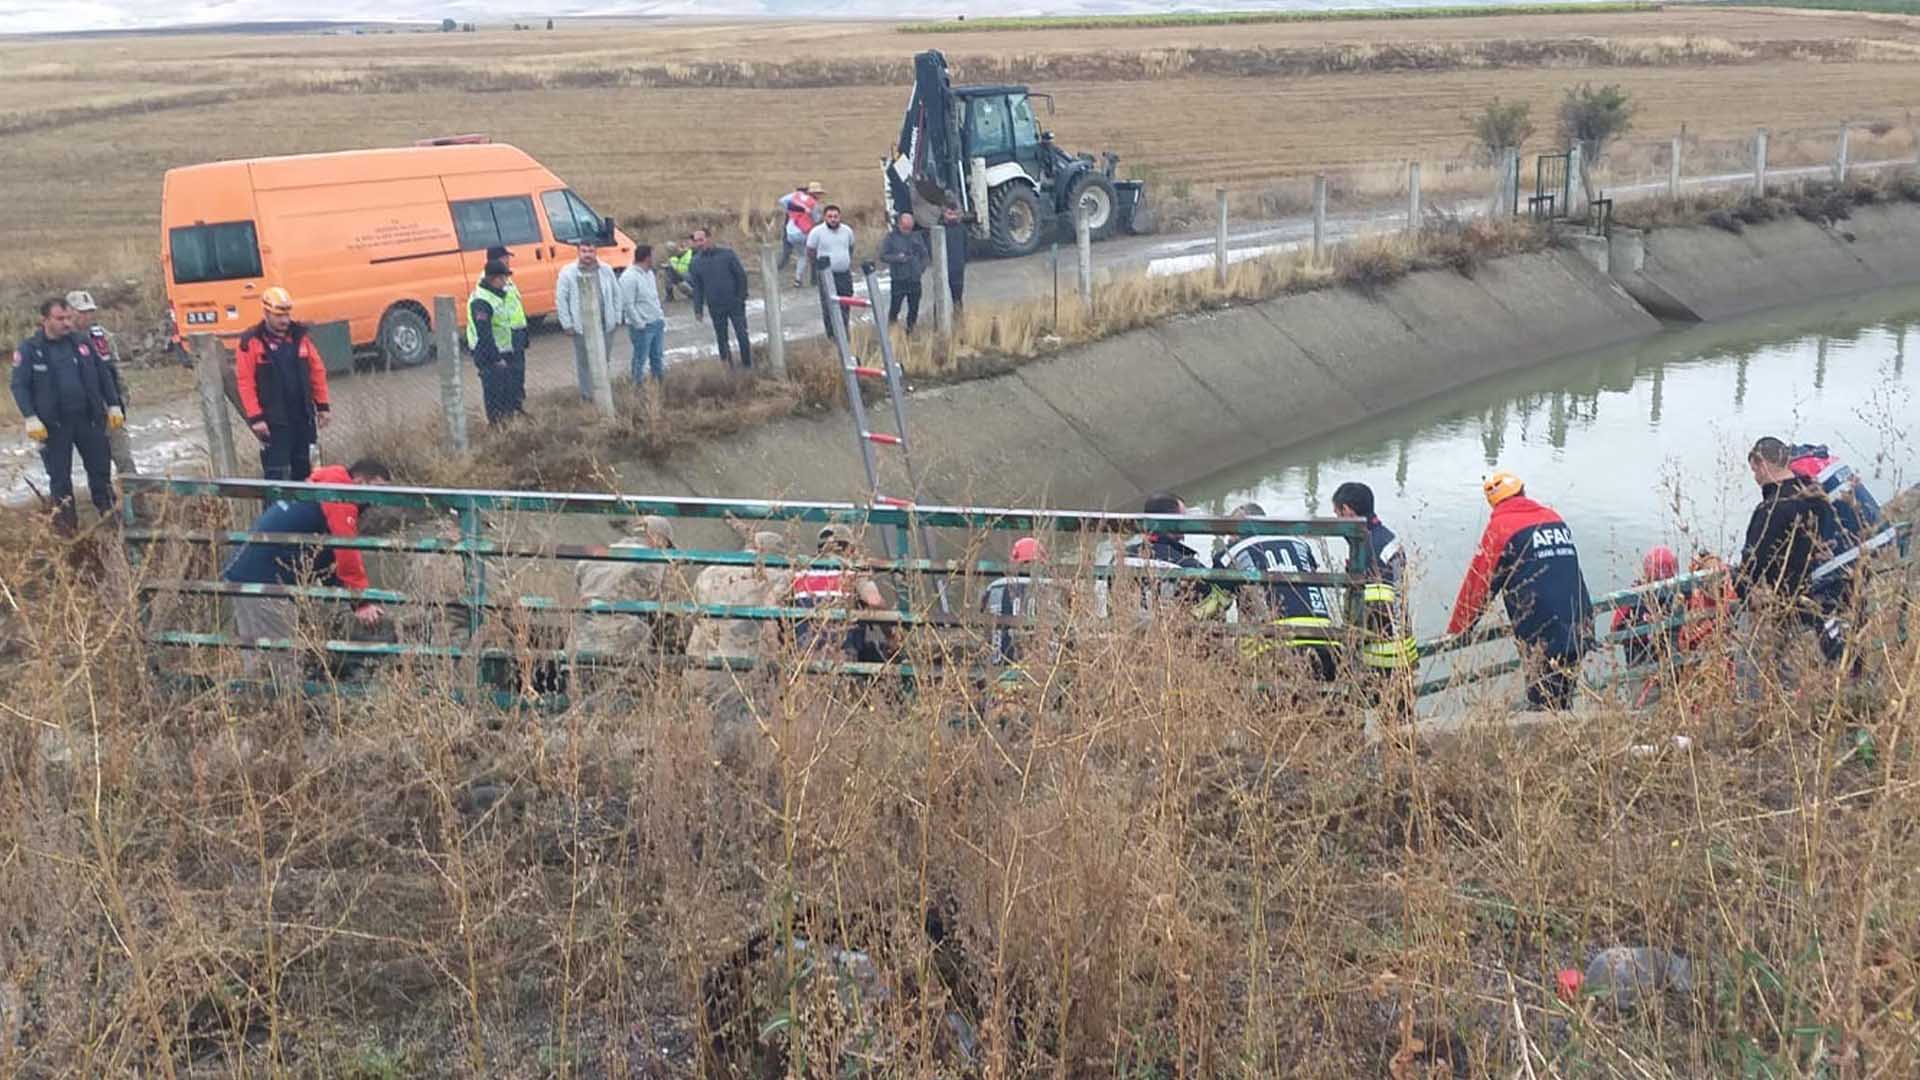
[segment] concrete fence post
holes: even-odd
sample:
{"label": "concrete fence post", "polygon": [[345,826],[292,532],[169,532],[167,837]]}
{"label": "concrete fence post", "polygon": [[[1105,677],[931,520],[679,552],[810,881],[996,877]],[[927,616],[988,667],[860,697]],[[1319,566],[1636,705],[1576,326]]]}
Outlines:
{"label": "concrete fence post", "polygon": [[948,230],[943,222],[931,226],[933,274],[936,291],[935,301],[938,331],[941,341],[950,345],[954,331],[954,310],[949,261]]}
{"label": "concrete fence post", "polygon": [[780,270],[778,266],[778,252],[775,245],[767,242],[761,246],[760,257],[761,282],[763,291],[767,341],[765,352],[768,368],[775,378],[784,379],[788,377],[784,347],[784,332]]}
{"label": "concrete fence post", "polygon": [[1312,197],[1313,230],[1312,235],[1312,258],[1315,263],[1321,262],[1326,253],[1326,227],[1328,188],[1328,181],[1325,173],[1318,173],[1314,178]]}
{"label": "concrete fence post", "polygon": [[1518,148],[1508,148],[1502,155],[1498,213],[1508,216],[1517,216],[1519,212],[1519,182],[1520,156]]}
{"label": "concrete fence post", "polygon": [[1419,232],[1421,225],[1421,169],[1419,161],[1411,161],[1408,166],[1408,195],[1407,212],[1408,216],[1407,231],[1414,234]]}
{"label": "concrete fence post", "polygon": [[239,474],[225,388],[225,371],[232,361],[232,357],[213,334],[194,334],[191,339],[197,398],[213,476],[220,478],[232,478]]}
{"label": "concrete fence post", "polygon": [[1753,142],[1754,162],[1754,192],[1756,196],[1764,197],[1767,190],[1767,166],[1768,132],[1764,128],[1756,131]]}
{"label": "concrete fence post", "polygon": [[1683,146],[1683,137],[1677,136],[1671,140],[1667,196],[1670,201],[1676,201],[1680,198]]}
{"label": "concrete fence post", "polygon": [[1834,167],[1835,183],[1843,185],[1846,181],[1849,168],[1850,145],[1850,125],[1844,123],[1840,128],[1838,134]]}
{"label": "concrete fence post", "polygon": [[464,401],[464,385],[456,302],[452,296],[436,296],[434,300],[433,331],[435,336],[442,408],[449,442],[457,452],[465,453],[469,448],[468,416]]}
{"label": "concrete fence post", "polygon": [[1093,305],[1093,294],[1090,226],[1085,206],[1078,206],[1075,213],[1075,236],[1076,240],[1079,294],[1083,308],[1090,310]]}
{"label": "concrete fence post", "polygon": [[1569,149],[1566,181],[1564,193],[1564,206],[1559,209],[1562,216],[1572,218],[1583,210],[1586,191],[1585,162],[1580,145],[1576,142]]}
{"label": "concrete fence post", "polygon": [[615,413],[608,361],[609,341],[602,312],[603,298],[595,276],[583,274],[581,282],[581,327],[584,333],[588,363],[591,396],[593,403],[602,414],[611,416]]}
{"label": "concrete fence post", "polygon": [[1218,285],[1223,286],[1227,283],[1228,261],[1228,193],[1226,188],[1216,188],[1216,214],[1214,244],[1215,262],[1215,278]]}

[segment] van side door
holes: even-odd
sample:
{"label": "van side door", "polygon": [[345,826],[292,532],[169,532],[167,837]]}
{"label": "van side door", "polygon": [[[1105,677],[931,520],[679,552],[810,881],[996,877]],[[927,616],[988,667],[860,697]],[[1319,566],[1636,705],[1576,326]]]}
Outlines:
{"label": "van side door", "polygon": [[531,196],[522,193],[449,200],[465,274],[471,288],[482,278],[488,249],[502,245],[511,252],[515,282],[530,315],[552,310],[554,274],[540,271],[547,263],[539,257],[542,239]]}

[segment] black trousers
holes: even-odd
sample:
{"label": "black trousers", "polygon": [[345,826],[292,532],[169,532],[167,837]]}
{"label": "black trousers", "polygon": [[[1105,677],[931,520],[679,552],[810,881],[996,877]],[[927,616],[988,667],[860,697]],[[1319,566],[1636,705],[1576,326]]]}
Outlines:
{"label": "black trousers", "polygon": [[1527,690],[1527,702],[1531,708],[1560,711],[1571,710],[1578,689],[1581,658],[1577,656],[1567,657],[1546,656],[1530,662],[1526,668]]}
{"label": "black trousers", "polygon": [[717,348],[723,363],[729,367],[733,365],[731,350],[729,344],[729,328],[738,345],[742,367],[748,369],[752,368],[752,354],[744,302],[727,311],[709,311],[713,326]]}
{"label": "black trousers", "polygon": [[497,424],[520,412],[520,398],[524,385],[524,364],[516,364],[517,358],[508,357],[501,364],[478,364],[485,414],[489,424]]}
{"label": "black trousers", "polygon": [[[853,279],[851,271],[835,271],[831,273],[834,294],[841,297],[850,297],[854,295]],[[833,301],[829,299],[822,302],[823,327],[830,341],[833,335]]]}
{"label": "black trousers", "polygon": [[922,282],[918,280],[890,281],[889,322],[897,321],[903,302],[907,308],[906,329],[910,334],[917,324],[922,296]]}
{"label": "black trousers", "polygon": [[70,417],[47,423],[48,436],[40,451],[49,479],[49,494],[55,503],[58,522],[69,526],[77,522],[72,475],[72,457],[77,450],[80,455],[93,505],[104,514],[115,504],[110,446],[104,422],[81,417]]}
{"label": "black trousers", "polygon": [[311,447],[317,432],[309,425],[270,425],[268,440],[261,448],[260,455],[263,477],[268,480],[305,481],[312,472]]}
{"label": "black trousers", "polygon": [[950,260],[948,273],[950,290],[953,305],[957,308],[963,306],[963,297],[965,281],[965,259],[955,262]]}

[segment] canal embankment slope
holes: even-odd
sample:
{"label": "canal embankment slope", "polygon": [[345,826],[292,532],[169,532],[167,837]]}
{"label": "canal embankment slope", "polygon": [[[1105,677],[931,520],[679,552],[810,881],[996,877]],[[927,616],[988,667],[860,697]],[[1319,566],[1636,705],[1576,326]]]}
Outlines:
{"label": "canal embankment slope", "polygon": [[[908,407],[923,502],[1126,508],[1148,491],[1170,487],[1484,379],[1661,332],[1663,316],[1715,320],[1769,307],[1920,282],[1920,206],[1863,207],[1853,220],[1831,228],[1795,219],[1753,226],[1738,234],[1706,226],[1618,234],[1597,260],[1592,246],[1497,258],[1471,271],[1421,271],[1371,290],[1329,288],[1182,318],[1070,350],[995,377],[913,393]],[[624,490],[693,495],[861,499],[866,487],[847,416],[789,420],[677,452],[665,464],[633,466],[620,474]],[[883,460],[888,494],[905,492],[904,475]]]}

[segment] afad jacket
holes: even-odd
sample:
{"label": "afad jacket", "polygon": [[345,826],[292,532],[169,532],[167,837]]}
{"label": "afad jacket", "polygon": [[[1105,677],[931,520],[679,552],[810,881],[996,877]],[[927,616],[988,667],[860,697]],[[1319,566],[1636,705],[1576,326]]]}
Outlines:
{"label": "afad jacket", "polygon": [[1582,656],[1592,642],[1591,602],[1571,529],[1555,511],[1520,494],[1495,506],[1455,602],[1447,633],[1463,633],[1476,623],[1493,594],[1501,595],[1516,640],[1550,657]]}

